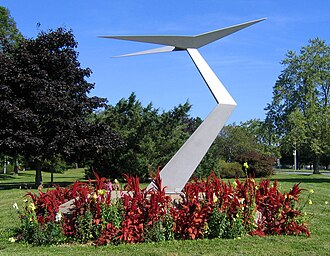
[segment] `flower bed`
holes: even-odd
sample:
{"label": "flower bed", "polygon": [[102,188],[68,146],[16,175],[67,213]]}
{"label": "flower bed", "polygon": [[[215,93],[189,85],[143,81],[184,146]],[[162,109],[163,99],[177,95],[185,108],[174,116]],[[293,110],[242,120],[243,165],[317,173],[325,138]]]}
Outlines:
{"label": "flower bed", "polygon": [[[248,178],[243,181],[236,180],[233,184],[218,179],[213,172],[206,180],[197,180],[187,183],[179,200],[172,200],[162,187],[159,175],[154,179],[154,188],[148,191],[140,189],[139,178],[126,176],[127,185],[125,187],[126,193],[121,193],[117,184],[113,184],[104,178],[97,177],[96,181],[87,183],[76,182],[71,186],[64,188],[59,187],[38,194],[28,193],[30,200],[26,200],[22,213],[15,204],[15,208],[19,213],[21,223],[16,240],[26,241],[35,245],[56,244],[72,242],[89,243],[98,245],[160,241],[175,239],[232,238],[239,238],[244,235],[298,235],[303,234],[310,236],[307,224],[299,206],[299,195],[302,190],[297,184],[288,192],[282,193],[278,190],[276,181],[272,184],[267,180],[263,180],[258,184],[254,179]],[[70,214],[62,214],[59,206],[73,199],[73,207]],[[110,196],[116,193],[116,197]]]}

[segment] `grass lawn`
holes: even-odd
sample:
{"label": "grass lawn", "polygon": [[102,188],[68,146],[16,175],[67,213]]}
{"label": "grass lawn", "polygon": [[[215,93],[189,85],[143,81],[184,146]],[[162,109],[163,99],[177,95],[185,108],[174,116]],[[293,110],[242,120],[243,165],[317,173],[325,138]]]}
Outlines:
{"label": "grass lawn", "polygon": [[[95,247],[88,245],[67,245],[55,246],[35,247],[22,243],[12,243],[8,240],[13,234],[13,229],[19,225],[19,220],[15,211],[12,206],[15,202],[20,205],[26,192],[37,190],[27,189],[34,183],[34,172],[30,171],[25,171],[16,176],[6,175],[0,174],[0,255],[310,255],[330,255],[330,205],[325,205],[325,201],[330,202],[330,177],[323,175],[301,175],[276,174],[270,179],[279,181],[281,191],[287,191],[295,183],[301,182],[300,188],[306,188],[301,197],[301,202],[304,202],[308,195],[308,190],[312,189],[316,192],[312,195],[313,204],[305,207],[306,211],[314,216],[310,221],[310,227],[311,237],[299,236],[300,237],[290,236],[250,237],[246,236],[239,240],[214,239],[210,240],[206,239],[193,241],[170,241],[159,243],[149,243],[132,245],[128,244],[123,244],[116,246]],[[54,174],[54,181],[63,185],[69,184],[78,179],[82,180],[84,175],[82,169],[70,170],[62,174]],[[43,173],[44,183],[50,182],[50,174]]]}

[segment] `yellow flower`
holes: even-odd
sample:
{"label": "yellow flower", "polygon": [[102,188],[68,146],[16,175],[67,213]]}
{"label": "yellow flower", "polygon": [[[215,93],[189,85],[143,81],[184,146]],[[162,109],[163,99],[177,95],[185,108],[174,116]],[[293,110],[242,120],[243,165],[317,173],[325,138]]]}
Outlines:
{"label": "yellow flower", "polygon": [[247,169],[249,168],[248,163],[246,161],[243,165],[244,168]]}
{"label": "yellow flower", "polygon": [[107,192],[103,189],[102,190],[98,190],[97,193],[100,195],[106,194],[104,193]]}
{"label": "yellow flower", "polygon": [[235,180],[233,183],[233,187],[236,188],[237,186],[237,184]]}
{"label": "yellow flower", "polygon": [[311,205],[312,205],[312,201],[313,200],[309,199],[308,204]]}
{"label": "yellow flower", "polygon": [[93,197],[96,201],[97,197],[97,195],[98,194],[94,193]]}
{"label": "yellow flower", "polygon": [[34,211],[36,208],[34,204],[32,203],[30,203],[28,207],[31,211]]}
{"label": "yellow flower", "polygon": [[217,196],[215,195],[214,194],[213,201],[215,204],[218,200]]}
{"label": "yellow flower", "polygon": [[311,189],[309,190],[310,194],[313,194],[315,192],[313,191],[315,190]]}
{"label": "yellow flower", "polygon": [[114,181],[115,184],[119,184],[119,182],[116,178]]}

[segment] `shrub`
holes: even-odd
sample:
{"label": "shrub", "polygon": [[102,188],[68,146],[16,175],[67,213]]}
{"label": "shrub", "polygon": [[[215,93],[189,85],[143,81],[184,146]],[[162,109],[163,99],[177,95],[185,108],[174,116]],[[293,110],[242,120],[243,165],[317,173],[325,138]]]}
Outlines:
{"label": "shrub", "polygon": [[209,231],[209,238],[227,238],[228,236],[228,231],[230,227],[230,222],[227,217],[225,213],[221,212],[220,212],[218,208],[214,208],[212,214],[209,219],[208,225]]}
{"label": "shrub", "polygon": [[245,162],[248,163],[249,168],[247,169],[247,173],[249,177],[267,177],[273,174],[273,167],[275,163],[275,158],[255,151],[251,151],[253,152],[248,152],[240,154],[237,158],[236,160],[242,164],[242,166]]}
{"label": "shrub", "polygon": [[241,164],[237,162],[227,162],[223,160],[221,160],[215,165],[214,169],[217,174],[222,178],[237,178],[244,177],[244,172],[243,172]]}

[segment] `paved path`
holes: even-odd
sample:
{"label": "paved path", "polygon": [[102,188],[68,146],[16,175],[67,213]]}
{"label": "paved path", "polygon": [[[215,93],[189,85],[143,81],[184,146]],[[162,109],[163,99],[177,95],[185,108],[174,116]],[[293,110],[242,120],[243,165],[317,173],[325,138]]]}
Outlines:
{"label": "paved path", "polygon": [[[275,169],[274,173],[279,174],[283,173],[286,174],[292,174],[307,175],[311,175],[314,173],[310,172],[305,172],[297,171],[299,172],[289,171],[276,171]],[[321,172],[321,174],[328,176],[330,176],[330,172]]]}

